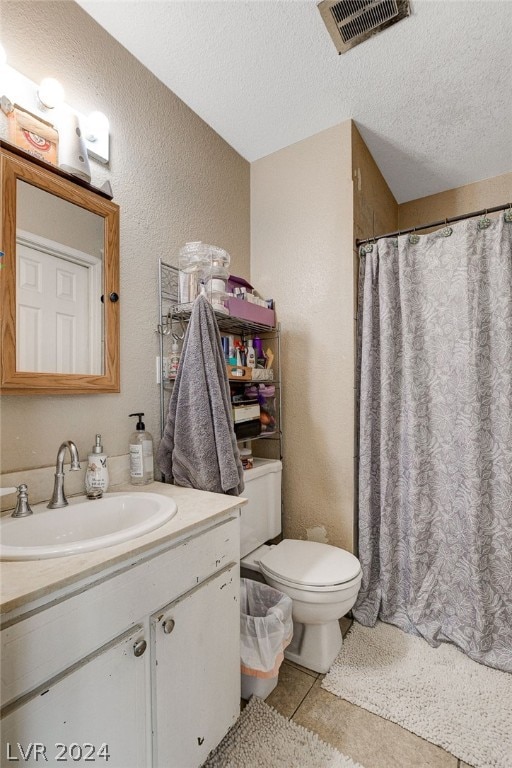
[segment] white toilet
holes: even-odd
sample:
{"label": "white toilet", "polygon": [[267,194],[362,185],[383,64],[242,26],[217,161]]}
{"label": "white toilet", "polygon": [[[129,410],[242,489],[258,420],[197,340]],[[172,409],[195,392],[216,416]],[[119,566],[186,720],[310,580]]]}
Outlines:
{"label": "white toilet", "polygon": [[281,481],[282,465],[280,461],[254,459],[254,468],[244,472],[245,488],[243,495],[249,503],[241,508],[241,567],[261,573],[268,584],[291,597],[293,602],[292,614],[294,625],[293,641],[285,652],[285,657],[309,669],[323,673],[327,672],[343,644],[338,620],[354,606],[361,582],[361,568],[358,559],[349,552],[330,545],[315,542],[285,539],[275,546],[263,544],[281,534]]}

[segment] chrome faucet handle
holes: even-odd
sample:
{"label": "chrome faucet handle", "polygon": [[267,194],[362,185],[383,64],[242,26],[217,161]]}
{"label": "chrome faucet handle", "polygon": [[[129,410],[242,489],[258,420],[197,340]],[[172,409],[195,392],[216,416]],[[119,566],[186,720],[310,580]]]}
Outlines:
{"label": "chrome faucet handle", "polygon": [[26,484],[20,484],[17,489],[18,493],[16,506],[14,511],[10,516],[16,518],[32,515],[33,513],[28,500],[28,488]]}

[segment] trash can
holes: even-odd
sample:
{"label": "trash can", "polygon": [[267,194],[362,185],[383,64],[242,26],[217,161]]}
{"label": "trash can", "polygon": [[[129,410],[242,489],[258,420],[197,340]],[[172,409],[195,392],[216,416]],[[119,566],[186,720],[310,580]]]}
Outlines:
{"label": "trash can", "polygon": [[265,584],[248,579],[241,578],[241,614],[240,619],[241,641],[241,658],[242,698],[248,699],[253,695],[265,699],[277,685],[279,668],[284,658],[283,651],[290,642],[293,634],[292,611],[292,601],[290,597]]}

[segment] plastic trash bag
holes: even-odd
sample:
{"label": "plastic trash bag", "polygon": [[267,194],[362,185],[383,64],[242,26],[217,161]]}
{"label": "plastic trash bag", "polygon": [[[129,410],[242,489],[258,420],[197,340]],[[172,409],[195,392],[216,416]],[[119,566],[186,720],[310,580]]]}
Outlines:
{"label": "plastic trash bag", "polygon": [[275,677],[283,660],[283,651],[290,642],[293,634],[292,611],[292,601],[290,597],[265,584],[241,578],[240,620],[241,640],[241,672],[246,675],[260,677]]}

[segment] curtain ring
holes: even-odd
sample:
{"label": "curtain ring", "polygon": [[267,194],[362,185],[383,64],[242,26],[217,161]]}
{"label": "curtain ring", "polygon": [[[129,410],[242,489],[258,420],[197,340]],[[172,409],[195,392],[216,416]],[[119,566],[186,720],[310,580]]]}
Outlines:
{"label": "curtain ring", "polygon": [[453,230],[452,227],[448,226],[447,217],[445,217],[445,227],[441,230],[440,235],[444,237],[448,237],[452,234]]}
{"label": "curtain ring", "polygon": [[491,222],[487,215],[487,209],[484,209],[484,214],[480,220],[479,218],[478,225],[478,229],[481,230],[486,229],[490,226]]}
{"label": "curtain ring", "polygon": [[420,239],[420,238],[416,233],[416,228],[414,227],[412,232],[409,237],[409,243],[413,245],[417,245]]}

